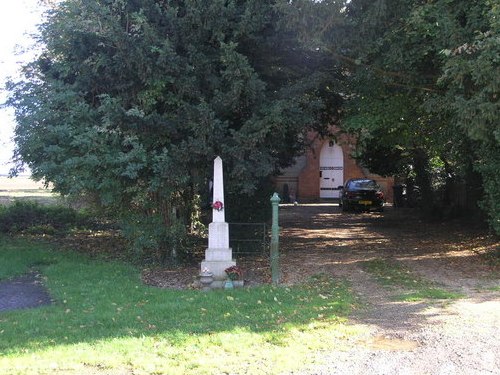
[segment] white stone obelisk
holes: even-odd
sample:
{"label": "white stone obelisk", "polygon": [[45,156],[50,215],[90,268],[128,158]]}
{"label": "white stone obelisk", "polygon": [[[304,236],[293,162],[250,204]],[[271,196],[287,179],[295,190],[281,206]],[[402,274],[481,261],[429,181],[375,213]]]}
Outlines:
{"label": "white stone obelisk", "polygon": [[223,167],[221,158],[217,157],[214,161],[213,190],[212,212],[213,216],[212,221],[209,225],[209,232],[208,247],[205,253],[205,259],[201,264],[201,271],[208,269],[213,274],[214,280],[213,287],[223,287],[223,282],[226,278],[225,269],[237,264],[232,258],[232,250],[229,246],[229,225],[225,221],[225,212],[223,178]]}

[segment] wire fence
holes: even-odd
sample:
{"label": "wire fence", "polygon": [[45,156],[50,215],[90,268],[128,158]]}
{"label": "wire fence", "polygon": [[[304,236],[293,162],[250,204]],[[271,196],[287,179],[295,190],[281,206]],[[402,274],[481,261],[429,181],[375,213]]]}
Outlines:
{"label": "wire fence", "polygon": [[268,236],[269,238],[268,227],[265,223],[229,223],[229,242],[234,254],[247,255],[262,255],[267,254],[269,243]]}

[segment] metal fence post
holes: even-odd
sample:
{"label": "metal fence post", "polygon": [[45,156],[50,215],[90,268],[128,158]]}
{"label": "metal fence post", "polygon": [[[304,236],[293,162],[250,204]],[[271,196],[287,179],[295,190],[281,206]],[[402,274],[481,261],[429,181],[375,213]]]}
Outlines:
{"label": "metal fence post", "polygon": [[272,205],[272,231],[270,249],[270,257],[271,267],[272,281],[274,285],[278,284],[280,280],[279,257],[279,235],[278,212],[278,208],[280,200],[279,195],[275,192],[270,200]]}

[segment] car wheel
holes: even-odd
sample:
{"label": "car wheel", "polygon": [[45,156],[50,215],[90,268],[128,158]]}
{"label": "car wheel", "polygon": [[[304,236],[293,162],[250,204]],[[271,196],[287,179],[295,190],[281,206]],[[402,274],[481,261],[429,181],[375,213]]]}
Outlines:
{"label": "car wheel", "polygon": [[342,207],[342,211],[344,212],[348,212],[350,208],[349,207],[348,203],[346,202],[344,203],[343,203]]}

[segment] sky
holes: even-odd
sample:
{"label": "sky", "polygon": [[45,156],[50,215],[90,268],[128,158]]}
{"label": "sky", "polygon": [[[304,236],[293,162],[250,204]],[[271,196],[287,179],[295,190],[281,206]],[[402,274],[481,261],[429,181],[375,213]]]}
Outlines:
{"label": "sky", "polygon": [[[36,25],[42,22],[42,7],[38,4],[38,0],[1,0],[0,7],[0,103],[4,103],[6,96],[4,88],[6,79],[11,76],[15,77],[21,64],[32,59],[34,55],[33,49],[34,45],[33,39],[29,35],[36,32]],[[13,109],[0,107],[0,175],[7,174],[12,166],[10,162],[14,148],[14,144],[12,140],[15,123]]]}

